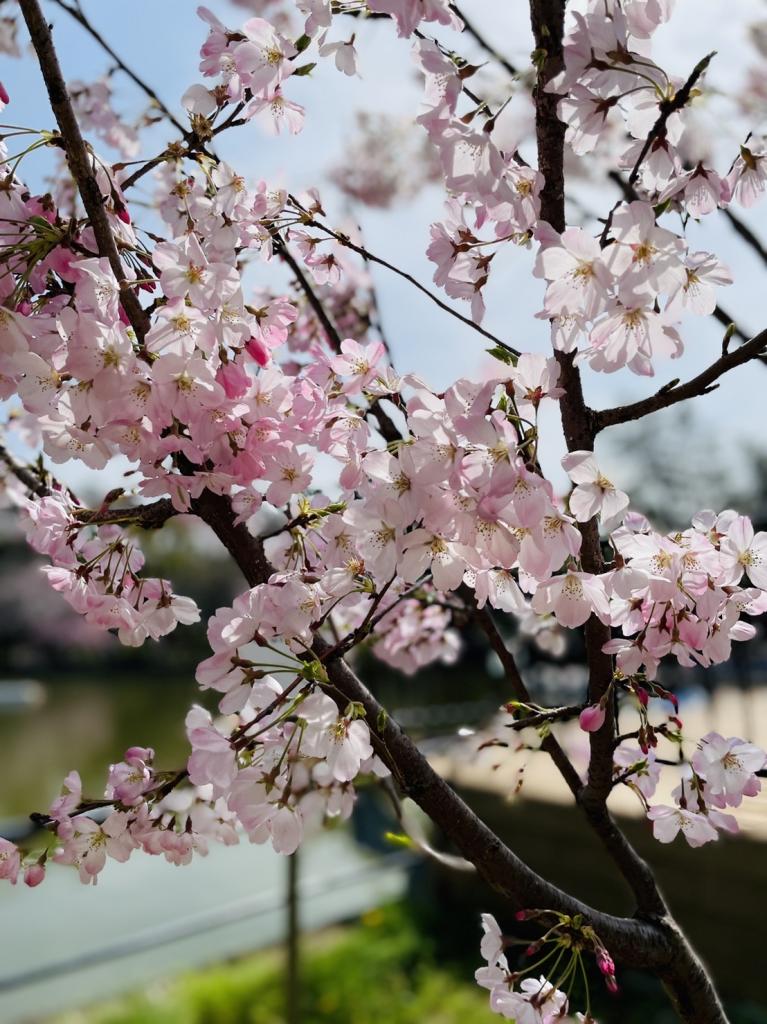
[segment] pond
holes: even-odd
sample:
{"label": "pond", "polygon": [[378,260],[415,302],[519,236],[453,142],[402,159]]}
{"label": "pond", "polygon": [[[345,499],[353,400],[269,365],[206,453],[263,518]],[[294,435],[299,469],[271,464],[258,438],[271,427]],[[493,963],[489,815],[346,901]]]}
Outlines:
{"label": "pond", "polygon": [[[136,744],[155,748],[157,765],[164,770],[182,767],[189,752],[182,722],[191,703],[204,703],[208,694],[201,694],[190,675],[184,679],[150,675],[142,677],[40,679],[38,687],[13,688],[10,701],[0,701],[0,777],[5,781],[0,789],[0,819],[24,818],[32,811],[45,811],[58,792],[68,771],[79,770],[87,797],[97,797],[103,794],[108,764],[120,759],[128,746]],[[20,689],[27,702],[10,702]]]}

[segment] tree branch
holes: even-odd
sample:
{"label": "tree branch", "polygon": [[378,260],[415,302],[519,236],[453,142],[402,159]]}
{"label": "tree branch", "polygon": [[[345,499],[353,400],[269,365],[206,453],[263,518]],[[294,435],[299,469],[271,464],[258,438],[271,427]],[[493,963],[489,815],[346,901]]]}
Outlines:
{"label": "tree branch", "polygon": [[708,393],[717,386],[716,381],[728,371],[753,359],[757,359],[767,351],[767,328],[739,348],[725,354],[700,374],[685,383],[671,382],[653,395],[631,404],[595,412],[596,430],[598,432],[609,426],[638,419],[687,399]]}
{"label": "tree branch", "polygon": [[279,234],[275,232],[272,236],[274,247],[276,252],[290,268],[296,280],[325,332],[330,346],[336,353],[340,353],[342,339],[339,332],[303,271],[300,265],[290,251],[287,245]]}
{"label": "tree branch", "polygon": [[117,508],[106,507],[95,510],[86,509],[78,510],[76,514],[79,521],[84,525],[104,525],[111,524],[128,526],[133,525],[147,530],[160,528],[170,519],[179,514],[169,499],[162,498],[148,504]]}
{"label": "tree branch", "polygon": [[46,497],[50,492],[43,479],[28,466],[21,465],[13,458],[4,445],[0,445],[0,459],[14,476],[32,493],[40,497]]}
{"label": "tree branch", "polygon": [[[468,317],[462,314],[443,301],[440,297],[420,283],[415,277],[353,242],[348,235],[336,231],[322,223],[313,219],[303,219],[302,223],[308,226],[316,228],[333,238],[343,246],[355,252],[371,263],[382,266],[406,280],[429,298],[442,309],[468,326],[512,354],[518,356],[520,352],[480,326]],[[300,212],[307,214],[293,197],[289,198]]]}
{"label": "tree branch", "polygon": [[[654,922],[619,918],[588,907],[539,876],[512,852],[474,813],[442,777],[437,774],[423,755],[327,641],[316,635],[311,650],[325,664],[331,684],[344,704],[351,700],[363,706],[368,727],[377,740],[378,749],[407,796],[411,797],[477,869],[479,874],[517,908],[540,905],[569,914],[581,913],[593,926],[612,953],[626,964],[660,969],[669,964],[673,955],[673,926],[663,921]],[[258,540],[243,525],[236,526],[228,498],[205,491],[193,504],[193,511],[207,523],[235,559],[250,587],[266,582],[273,571]]]}
{"label": "tree branch", "polygon": [[486,53],[513,77],[518,76],[518,71],[506,58],[502,56],[488,40],[482,35],[473,23],[469,21],[462,9],[456,3],[451,3],[450,7],[453,12],[458,15],[463,22],[466,33],[471,36]]}
{"label": "tree branch", "polygon": [[52,0],[58,7],[65,11],[82,26],[114,61],[117,67],[141,89],[150,100],[177,129],[186,138],[190,133],[176,118],[150,85],[130,68],[118,55],[111,46],[90,22],[81,9],[70,5],[63,0]]}
{"label": "tree branch", "polygon": [[[618,918],[592,909],[541,878],[509,849],[474,813],[451,788],[326,641],[316,635],[312,649],[316,656],[325,658],[331,684],[345,701],[358,701],[364,708],[368,725],[405,790],[456,845],[464,857],[476,865],[481,876],[519,908],[537,905],[570,914],[582,914],[615,956],[624,963],[657,970],[664,979],[684,1020],[698,1024],[721,1024],[726,1020],[705,972],[672,921],[665,918],[657,921]],[[66,147],[68,159],[93,227],[100,254],[109,258],[118,281],[124,282],[122,267],[87,158],[87,152],[64,87],[49,32],[37,0],[20,0]],[[273,570],[259,542],[235,519],[229,498],[206,490],[192,502],[192,511],[209,524],[242,570],[250,586],[267,581]],[[537,45],[550,48],[538,84],[538,118],[549,101],[542,88],[560,59],[564,0],[531,0]],[[548,128],[539,126],[540,162],[549,196],[561,199],[561,208],[551,205],[548,220],[557,228],[554,218],[564,221],[561,134],[555,108]],[[577,387],[562,400],[571,407],[569,443],[594,431],[585,413],[579,377],[570,357],[564,357]],[[594,522],[584,535],[584,559],[601,559]],[[126,289],[137,305],[125,308],[139,337],[147,319],[134,294]],[[547,132],[555,141],[554,150],[546,152]]]}
{"label": "tree branch", "polygon": [[[290,268],[327,336],[329,345],[337,353],[341,352],[342,339],[339,332],[301,267],[280,235],[276,233],[273,236],[275,250]],[[375,416],[381,436],[389,443],[402,440],[402,435],[380,404],[380,400],[376,400],[367,411]]]}
{"label": "tree branch", "polygon": [[683,108],[689,100],[693,89],[698,80],[708,67],[715,54],[714,50],[699,61],[682,87],[669,99],[663,100],[659,105],[660,114],[645,141],[628,180],[629,185],[633,186],[638,179],[640,168],[651,147],[655,142],[666,134],[666,126],[670,115]]}
{"label": "tree branch", "polygon": [[724,215],[738,235],[751,247],[764,263],[767,263],[767,249],[753,231],[742,221],[726,206],[723,210]]}
{"label": "tree branch", "polygon": [[[464,590],[470,589],[461,587],[461,591],[470,609],[470,613],[484,633],[491,647],[501,662],[515,698],[525,703],[530,703],[531,696],[520,674],[513,654],[507,647],[498,631],[492,616],[486,608],[478,609],[473,593],[464,595]],[[553,734],[549,733],[541,742],[541,749],[548,753],[574,797],[578,798],[582,788],[582,782],[572,763]],[[522,720],[519,727],[528,723]]]}
{"label": "tree branch", "polygon": [[126,276],[104,207],[104,200],[94,174],[91,160],[69,97],[53,43],[50,30],[37,0],[18,0],[40,65],[52,109],[63,138],[68,165],[76,183],[97,242],[100,255],[107,258],[120,288],[122,304],[138,338],[141,343],[148,328],[148,318]]}

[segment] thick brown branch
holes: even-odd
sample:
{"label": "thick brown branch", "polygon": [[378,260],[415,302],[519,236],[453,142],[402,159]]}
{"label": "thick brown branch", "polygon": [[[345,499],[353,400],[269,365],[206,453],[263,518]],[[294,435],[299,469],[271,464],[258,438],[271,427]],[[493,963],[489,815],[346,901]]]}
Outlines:
{"label": "thick brown branch", "polygon": [[691,398],[708,393],[716,386],[716,381],[728,371],[753,359],[757,359],[767,351],[767,328],[737,349],[722,356],[699,375],[682,384],[673,383],[662,388],[655,394],[632,404],[599,411],[595,413],[597,431],[613,425],[639,419],[654,412]]}
{"label": "thick brown branch", "polygon": [[[539,168],[547,180],[541,194],[541,218],[561,232],[565,226],[564,183],[564,126],[557,118],[556,98],[544,90],[546,85],[562,68],[562,47],[565,0],[530,0],[531,18],[539,60],[539,72],[535,92]],[[611,786],[614,719],[609,712],[602,728],[590,736],[589,780],[579,800],[593,827],[636,896],[640,913],[663,914],[666,908],[652,874],[611,819],[605,803]],[[726,1017],[707,973],[680,931],[671,923],[674,951],[671,964],[659,971],[680,1018],[690,1024],[726,1024]],[[571,356],[556,353],[562,370],[560,380],[566,392],[559,401],[568,450],[593,448],[598,419],[584,402],[580,374]],[[610,630],[592,615],[586,624],[585,633],[589,674],[589,699],[593,702],[605,694],[612,680],[612,660],[601,652],[604,642],[610,637]],[[596,522],[592,520],[582,527],[581,563],[585,571],[599,574],[604,568]],[[700,63],[677,96],[680,106],[686,103],[695,82],[706,66],[707,60]],[[635,167],[636,173],[649,147],[664,129],[670,108],[654,127]],[[634,172],[629,184],[637,180]]]}
{"label": "thick brown branch", "polygon": [[170,499],[160,499],[148,504],[117,508],[108,507],[94,510],[84,509],[77,512],[77,518],[84,525],[101,525],[114,524],[126,526],[134,525],[146,529],[156,529],[161,527],[171,518],[179,514],[173,505]]}
{"label": "thick brown branch", "polygon": [[[537,50],[540,55],[539,71],[534,94],[536,109],[536,132],[539,167],[546,181],[541,193],[541,218],[560,232],[565,228],[564,142],[565,126],[558,118],[557,97],[545,89],[549,82],[563,68],[562,45],[564,26],[564,0],[530,0],[531,18]],[[556,352],[560,368],[560,382],[564,389],[560,409],[568,450],[593,450],[595,433],[594,414],[585,403],[580,374],[572,355]],[[614,720],[609,710],[604,725],[590,736],[591,752],[588,783],[582,796],[584,803],[603,804],[609,794],[612,775],[612,743]],[[610,657],[603,654],[602,649],[610,636],[609,628],[592,615],[585,627],[586,646],[589,675],[589,701],[594,704],[603,697],[612,681],[612,663]],[[596,520],[581,525],[582,540],[581,563],[586,572],[599,574],[604,568]]]}
{"label": "thick brown branch", "polygon": [[120,288],[122,305],[141,343],[148,328],[148,318],[126,277],[104,207],[104,201],[93,170],[93,162],[81,133],[54,48],[50,30],[37,0],[19,0],[20,5],[40,66],[54,115],[63,137],[68,165],[75,181],[96,239],[100,254],[107,258]]}

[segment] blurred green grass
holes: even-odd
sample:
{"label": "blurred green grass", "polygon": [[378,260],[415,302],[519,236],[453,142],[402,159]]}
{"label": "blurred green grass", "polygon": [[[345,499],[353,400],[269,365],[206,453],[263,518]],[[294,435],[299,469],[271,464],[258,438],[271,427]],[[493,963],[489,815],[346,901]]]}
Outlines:
{"label": "blurred green grass", "polygon": [[[489,1024],[499,1019],[489,1011],[487,994],[473,983],[473,964],[444,955],[442,936],[425,934],[411,906],[404,902],[371,911],[355,924],[330,929],[303,938],[300,977],[301,1024]],[[145,990],[100,1005],[58,1016],[48,1024],[285,1024],[284,951],[272,949],[148,986]],[[607,998],[603,984],[592,985],[592,997],[596,997],[595,1011],[600,1024],[673,1024],[678,1020],[656,982],[646,975],[621,972],[621,999]],[[754,1004],[740,1003],[727,1007],[732,1024],[766,1024],[766,1013]],[[573,992],[573,1009],[580,1007],[583,993]]]}
{"label": "blurred green grass", "polygon": [[[487,995],[474,984],[470,974],[462,976],[439,965],[431,945],[399,904],[370,912],[360,922],[346,928],[329,930],[304,940],[301,973],[302,1024],[488,1024],[493,1018],[488,1009]],[[284,1024],[284,957],[277,951],[269,951],[155,985],[140,994],[133,994],[105,1005],[56,1017],[55,1024]]]}

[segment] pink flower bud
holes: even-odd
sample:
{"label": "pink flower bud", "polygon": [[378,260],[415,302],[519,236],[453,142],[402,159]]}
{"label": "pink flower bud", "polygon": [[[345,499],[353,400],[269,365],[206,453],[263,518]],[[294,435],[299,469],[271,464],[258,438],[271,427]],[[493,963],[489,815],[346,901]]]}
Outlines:
{"label": "pink flower bud", "polygon": [[252,382],[246,371],[238,363],[230,362],[221,365],[216,372],[217,382],[224,388],[227,398],[234,399],[238,398],[245,394]]}
{"label": "pink flower bud", "polygon": [[124,759],[128,764],[132,764],[137,761],[144,762],[153,762],[155,754],[153,748],[146,748],[139,746],[132,746],[125,751]]}
{"label": "pink flower bud", "polygon": [[260,366],[266,366],[269,361],[269,351],[262,341],[252,336],[245,345],[245,349]]}
{"label": "pink flower bud", "polygon": [[0,99],[4,104],[8,104],[10,101],[10,97],[1,81],[0,84]]}
{"label": "pink flower bud", "polygon": [[26,868],[24,875],[24,883],[29,887],[35,887],[40,884],[44,880],[46,872],[44,866],[40,864],[33,864]]}
{"label": "pink flower bud", "polygon": [[597,954],[597,964],[600,971],[606,975],[614,975],[615,971],[615,967],[614,962],[609,954],[605,950],[600,950]]}
{"label": "pink flower bud", "polygon": [[587,706],[580,714],[579,721],[581,729],[587,732],[594,732],[599,730],[605,722],[606,715],[605,711],[599,704]]}

